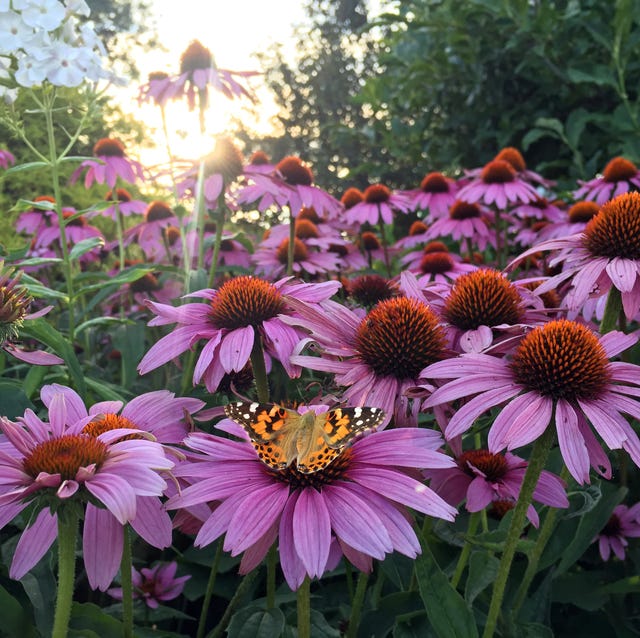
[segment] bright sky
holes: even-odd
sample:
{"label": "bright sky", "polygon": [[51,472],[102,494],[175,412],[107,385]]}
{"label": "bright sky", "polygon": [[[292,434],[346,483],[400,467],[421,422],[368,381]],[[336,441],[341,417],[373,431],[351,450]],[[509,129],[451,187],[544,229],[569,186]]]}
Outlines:
{"label": "bright sky", "polygon": [[[252,53],[265,50],[275,43],[280,43],[293,52],[293,25],[303,23],[306,17],[300,0],[153,0],[150,4],[160,42],[166,47],[167,51],[156,50],[141,54],[136,60],[144,80],[151,71],[178,72],[180,55],[192,40],[197,39],[212,52],[218,67],[237,71],[246,70],[261,70]],[[195,159],[213,148],[213,135],[226,129],[231,114],[250,118],[251,127],[261,132],[270,131],[269,120],[276,110],[266,89],[261,89],[262,79],[258,76],[250,80],[251,87],[256,89],[259,97],[259,118],[240,110],[242,100],[229,100],[212,91],[207,123],[207,134],[203,137],[199,132],[197,112],[190,113],[184,104],[173,103],[167,106],[167,119],[173,155],[187,159]],[[135,99],[138,85],[128,88],[122,100],[123,108],[145,122],[150,129],[160,150],[153,151],[141,150],[141,160],[147,164],[164,162],[167,158],[159,108],[152,105],[137,106]]]}

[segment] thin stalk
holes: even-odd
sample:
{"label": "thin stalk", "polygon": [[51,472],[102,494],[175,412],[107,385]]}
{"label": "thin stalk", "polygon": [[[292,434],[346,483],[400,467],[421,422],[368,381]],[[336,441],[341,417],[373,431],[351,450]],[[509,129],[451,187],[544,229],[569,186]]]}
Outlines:
{"label": "thin stalk", "polygon": [[380,215],[379,223],[379,227],[380,231],[384,257],[386,271],[389,278],[391,278],[391,268],[386,237],[384,224]]}
{"label": "thin stalk", "polygon": [[457,588],[465,568],[468,562],[472,547],[470,540],[475,534],[480,520],[480,516],[479,511],[471,514],[464,545],[462,550],[453,576],[450,584],[455,588]]}
{"label": "thin stalk", "polygon": [[368,582],[368,574],[361,572],[356,586],[356,590],[352,606],[346,638],[354,638],[357,636],[357,632],[359,625]]}
{"label": "thin stalk", "polygon": [[287,266],[286,275],[290,277],[293,273],[293,267],[295,252],[295,219],[293,213],[293,209],[289,206],[289,237],[287,257]]}
{"label": "thin stalk", "polygon": [[497,208],[495,216],[496,249],[496,260],[498,269],[503,269],[505,266],[505,259],[503,254],[503,250],[504,244],[502,234],[502,219],[499,208],[498,210]]}
{"label": "thin stalk", "polygon": [[203,159],[199,164],[196,191],[196,199],[195,203],[196,215],[196,230],[198,246],[197,269],[203,269],[204,265],[204,251],[205,253],[204,242],[205,212],[206,204],[204,194],[204,179],[205,163]]}
{"label": "thin stalk", "polygon": [[[528,564],[525,573],[517,591],[512,609],[512,614],[515,619],[524,601],[530,586],[538,570],[539,562],[550,538],[555,528],[557,518],[560,511],[559,509],[550,507],[541,528],[535,545],[528,557]],[[566,481],[569,475],[567,468],[563,467],[561,474],[561,478]]]}
{"label": "thin stalk", "polygon": [[226,205],[224,191],[224,187],[222,193],[218,199],[218,213],[216,223],[216,230],[209,275],[208,287],[212,288],[214,284],[217,271],[218,262],[222,238],[223,229],[225,221],[227,208]]}
{"label": "thin stalk", "polygon": [[221,540],[218,543],[216,551],[210,572],[204,599],[202,604],[196,636],[196,638],[203,638],[205,634],[206,622],[211,601],[213,594],[216,579],[222,552],[222,548],[223,544]]}
{"label": "thin stalk", "polygon": [[606,304],[603,318],[600,325],[600,333],[604,335],[609,332],[616,329],[622,310],[622,303],[621,292],[613,285],[609,291]]}
{"label": "thin stalk", "polygon": [[267,609],[273,609],[275,605],[276,577],[277,555],[275,545],[274,543],[269,549],[267,555],[267,561],[266,565],[267,567],[266,590],[266,603]]}
{"label": "thin stalk", "polygon": [[114,188],[115,198],[116,201],[115,206],[115,212],[116,234],[119,251],[119,270],[123,271],[125,267],[125,253],[124,238],[122,212],[121,214],[116,188]]}
{"label": "thin stalk", "polygon": [[261,403],[265,403],[269,402],[269,396],[270,396],[268,379],[264,360],[264,356],[261,337],[258,331],[254,328],[255,333],[254,338],[254,343],[251,354],[251,362],[256,388],[257,399]]}
{"label": "thin stalk", "polygon": [[350,603],[353,604],[354,594],[355,594],[354,590],[353,581],[353,570],[351,564],[345,560],[345,573],[347,589]]}
{"label": "thin stalk", "polygon": [[311,621],[310,614],[311,610],[310,593],[310,580],[308,576],[305,577],[297,592],[297,634],[298,638],[311,638]]}
{"label": "thin stalk", "polygon": [[518,500],[514,509],[503,552],[495,582],[483,638],[492,638],[495,632],[512,563],[520,536],[524,526],[528,507],[531,503],[533,494],[540,475],[545,465],[547,458],[555,437],[555,430],[549,425],[546,430],[535,442],[521,488]]}
{"label": "thin stalk", "polygon": [[218,624],[209,635],[209,638],[217,638],[223,634],[236,607],[246,593],[258,573],[255,569],[244,577],[226,608],[222,617]]}
{"label": "thin stalk", "polygon": [[75,552],[79,518],[74,514],[69,513],[65,516],[58,513],[58,578],[57,597],[52,634],[52,638],[63,638],[67,636],[73,598],[75,575]]}
{"label": "thin stalk", "polygon": [[132,571],[132,564],[131,543],[129,529],[128,525],[125,525],[123,531],[124,536],[123,541],[123,551],[120,568],[122,592],[123,616],[123,634],[124,638],[133,638],[133,594]]}

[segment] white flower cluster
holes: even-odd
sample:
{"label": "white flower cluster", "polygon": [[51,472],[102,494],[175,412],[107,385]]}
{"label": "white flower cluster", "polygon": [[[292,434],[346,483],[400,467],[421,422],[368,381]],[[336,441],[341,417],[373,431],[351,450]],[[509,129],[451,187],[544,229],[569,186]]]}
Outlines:
{"label": "white flower cluster", "polygon": [[0,97],[9,98],[14,90],[6,87],[12,78],[18,86],[31,87],[40,85],[46,81],[57,86],[76,87],[85,80],[96,81],[109,75],[103,67],[102,58],[106,53],[90,22],[80,22],[78,16],[88,17],[90,10],[85,0],[0,0],[0,85]]}

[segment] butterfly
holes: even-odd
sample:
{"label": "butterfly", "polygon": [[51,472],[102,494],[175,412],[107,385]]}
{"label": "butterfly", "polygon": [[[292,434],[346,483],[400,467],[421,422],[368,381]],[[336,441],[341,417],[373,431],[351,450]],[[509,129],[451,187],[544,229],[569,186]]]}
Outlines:
{"label": "butterfly", "polygon": [[317,415],[312,409],[303,414],[276,404],[239,402],[226,405],[225,410],[226,415],[245,429],[260,459],[273,470],[283,470],[296,461],[297,470],[302,473],[309,474],[322,470],[338,457],[357,435],[375,428],[384,420],[385,414],[381,409],[370,407],[336,408]]}

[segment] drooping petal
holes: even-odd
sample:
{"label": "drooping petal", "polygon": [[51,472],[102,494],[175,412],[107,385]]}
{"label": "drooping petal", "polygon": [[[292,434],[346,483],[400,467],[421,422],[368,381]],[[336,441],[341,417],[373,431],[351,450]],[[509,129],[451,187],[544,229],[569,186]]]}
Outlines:
{"label": "drooping petal", "polygon": [[306,488],[301,491],[293,515],[293,539],[297,553],[303,563],[308,574],[312,577],[320,577],[324,572],[328,559],[331,540],[331,526],[329,514],[323,496],[315,488]]}
{"label": "drooping petal", "polygon": [[109,587],[119,568],[122,556],[124,538],[123,527],[109,511],[88,504],[86,509],[83,536],[83,553],[85,566],[89,583],[92,589],[98,589],[104,592]]}
{"label": "drooping petal", "polygon": [[580,484],[589,483],[589,456],[586,445],[579,428],[577,416],[573,408],[565,400],[557,400],[555,420],[560,449],[567,468],[571,474]]}
{"label": "drooping petal", "polygon": [[169,515],[162,505],[158,497],[138,496],[136,506],[136,516],[131,522],[132,528],[148,543],[154,547],[161,549],[169,547],[172,541],[172,523]]}
{"label": "drooping petal", "polygon": [[26,528],[23,532],[16,547],[9,573],[10,578],[19,580],[33,567],[37,564],[50,548],[57,536],[57,515],[52,515],[47,507],[40,511],[32,525]]}

